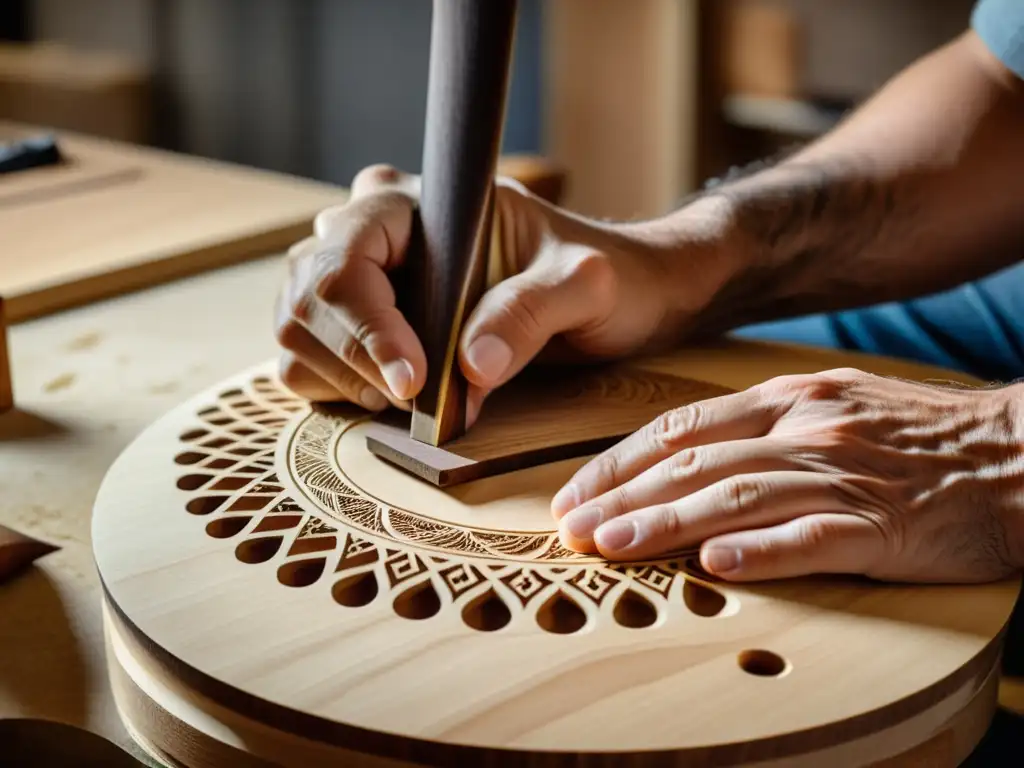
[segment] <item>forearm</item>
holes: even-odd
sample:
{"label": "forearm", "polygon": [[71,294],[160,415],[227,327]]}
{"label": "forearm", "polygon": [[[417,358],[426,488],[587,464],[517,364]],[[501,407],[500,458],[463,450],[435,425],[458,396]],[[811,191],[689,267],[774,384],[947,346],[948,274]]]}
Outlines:
{"label": "forearm", "polygon": [[716,243],[717,257],[725,265],[717,291],[687,334],[717,333],[751,322],[907,298],[941,290],[995,271],[1024,256],[1024,87],[991,56],[976,37],[967,34],[907,69],[831,133],[783,162],[748,177],[724,183],[653,226],[663,243],[679,237],[676,257],[686,259],[688,233],[701,230]]}

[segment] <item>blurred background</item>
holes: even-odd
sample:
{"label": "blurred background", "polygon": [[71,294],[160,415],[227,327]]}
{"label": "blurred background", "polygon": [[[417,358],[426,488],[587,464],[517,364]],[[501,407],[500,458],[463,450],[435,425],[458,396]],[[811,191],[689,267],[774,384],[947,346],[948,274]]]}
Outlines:
{"label": "blurred background", "polygon": [[[623,218],[659,215],[712,175],[820,134],[902,67],[966,29],[972,0],[521,0],[514,68],[504,143],[504,152],[540,155],[566,167],[569,183],[563,203],[588,215]],[[429,48],[430,0],[2,0],[0,14],[0,117],[161,147],[344,185],[365,165],[383,160],[412,171],[419,170]]]}

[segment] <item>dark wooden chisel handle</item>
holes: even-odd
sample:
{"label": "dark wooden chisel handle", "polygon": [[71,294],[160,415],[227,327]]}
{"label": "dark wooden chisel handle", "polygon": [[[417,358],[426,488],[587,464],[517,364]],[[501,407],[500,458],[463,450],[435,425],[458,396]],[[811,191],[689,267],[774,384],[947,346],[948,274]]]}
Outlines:
{"label": "dark wooden chisel handle", "polygon": [[516,16],[516,0],[434,0],[421,192],[418,227],[409,254],[415,262],[415,300],[410,319],[424,346],[428,367],[426,384],[414,403],[411,437],[436,447],[465,433],[466,383],[458,364],[457,346],[462,326],[484,291],[486,268],[491,242],[494,183],[504,121]]}

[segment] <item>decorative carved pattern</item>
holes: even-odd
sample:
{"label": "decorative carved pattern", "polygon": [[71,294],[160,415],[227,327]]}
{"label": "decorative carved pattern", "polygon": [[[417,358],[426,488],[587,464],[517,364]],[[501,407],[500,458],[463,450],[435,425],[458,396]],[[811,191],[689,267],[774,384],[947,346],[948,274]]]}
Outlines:
{"label": "decorative carved pattern", "polygon": [[[216,538],[240,538],[234,554],[242,563],[257,564],[277,559],[277,580],[290,587],[327,586],[339,605],[353,610],[388,600],[397,615],[414,620],[428,619],[443,610],[458,610],[468,630],[495,631],[524,620],[547,632],[572,633],[595,621],[612,621],[624,628],[644,628],[671,608],[708,617],[707,606],[724,606],[727,600],[711,586],[692,554],[656,563],[611,564],[564,549],[554,532],[522,533],[455,525],[382,503],[359,490],[331,463],[337,440],[354,418],[311,408],[268,378],[253,378],[246,388],[222,392],[214,404],[198,412],[199,426],[181,435],[182,449],[174,460],[188,470],[178,478],[178,487],[189,492],[186,511],[207,520],[206,533]],[[278,471],[287,471],[301,494],[294,497],[279,480]],[[691,610],[695,590],[704,590],[710,599],[701,601],[701,612]],[[287,467],[274,463],[279,444],[286,446]]]}

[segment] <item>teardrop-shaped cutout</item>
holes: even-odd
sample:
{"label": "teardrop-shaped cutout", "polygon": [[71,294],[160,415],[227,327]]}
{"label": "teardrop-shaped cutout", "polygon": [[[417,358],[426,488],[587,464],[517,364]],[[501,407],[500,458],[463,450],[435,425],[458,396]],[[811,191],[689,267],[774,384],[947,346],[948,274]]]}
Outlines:
{"label": "teardrop-shaped cutout", "polygon": [[559,591],[545,602],[537,612],[537,623],[546,631],[557,634],[572,634],[583,628],[586,623],[586,616],[582,609],[570,598],[564,592]]}
{"label": "teardrop-shaped cutout", "polygon": [[187,452],[179,454],[175,458],[175,462],[181,465],[193,465],[208,457],[209,454],[197,452]]}
{"label": "teardrop-shaped cutout", "polygon": [[230,516],[216,519],[210,522],[206,527],[207,534],[212,537],[222,539],[229,538],[236,535],[242,531],[251,520],[252,518],[248,516]]}
{"label": "teardrop-shaped cutout", "polygon": [[462,612],[463,621],[470,627],[479,631],[490,632],[499,630],[506,626],[511,620],[511,612],[506,604],[493,589],[489,590],[471,601],[465,606]]}
{"label": "teardrop-shaped cutout", "polygon": [[211,487],[210,490],[223,491],[234,491],[241,490],[252,482],[252,478],[248,477],[241,477],[233,475],[226,475],[217,480]]}
{"label": "teardrop-shaped cutout", "polygon": [[393,606],[396,613],[404,618],[412,620],[421,620],[429,618],[437,614],[440,609],[440,598],[429,579],[408,589],[395,598]]}
{"label": "teardrop-shaped cutout", "polygon": [[283,536],[272,536],[245,540],[236,547],[236,557],[241,561],[248,564],[256,564],[268,561],[277,553],[283,541]]}
{"label": "teardrop-shaped cutout", "polygon": [[177,487],[181,490],[193,491],[198,489],[213,479],[213,475],[201,474],[193,474],[191,475],[186,475],[178,479],[177,483]]}
{"label": "teardrop-shaped cutout", "polygon": [[282,530],[286,530],[297,526],[303,519],[297,515],[276,515],[272,514],[263,518],[254,530],[254,533],[259,533]]}
{"label": "teardrop-shaped cutout", "polygon": [[229,498],[225,496],[205,496],[192,499],[186,504],[186,510],[190,513],[196,515],[206,515],[211,513],[216,510]]}
{"label": "teardrop-shaped cutout", "polygon": [[192,442],[207,436],[209,432],[203,429],[194,429],[181,434],[179,439],[185,442]]}
{"label": "teardrop-shaped cutout", "polygon": [[338,581],[333,588],[332,593],[336,602],[347,607],[360,607],[370,604],[376,597],[378,593],[378,584],[373,570],[353,575]]}
{"label": "teardrop-shaped cutout", "polygon": [[701,617],[714,617],[721,613],[727,603],[724,595],[712,588],[690,579],[685,579],[683,589],[683,599],[690,611]]}
{"label": "teardrop-shaped cutout", "polygon": [[278,579],[283,585],[293,587],[304,587],[312,585],[320,578],[324,571],[326,563],[325,558],[312,558],[284,563],[278,570]]}
{"label": "teardrop-shaped cutout", "polygon": [[268,505],[273,499],[273,497],[262,495],[252,495],[246,494],[236,498],[227,510],[234,511],[254,511],[262,509]]}
{"label": "teardrop-shaped cutout", "polygon": [[632,590],[627,590],[620,596],[613,610],[613,615],[617,623],[623,627],[639,629],[649,627],[657,621],[657,610],[646,598]]}

